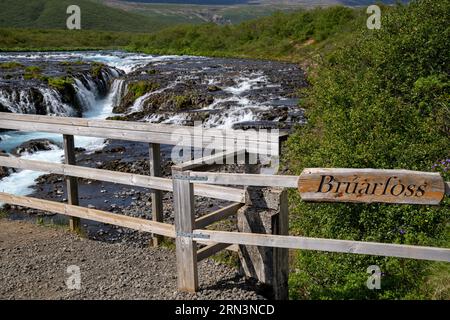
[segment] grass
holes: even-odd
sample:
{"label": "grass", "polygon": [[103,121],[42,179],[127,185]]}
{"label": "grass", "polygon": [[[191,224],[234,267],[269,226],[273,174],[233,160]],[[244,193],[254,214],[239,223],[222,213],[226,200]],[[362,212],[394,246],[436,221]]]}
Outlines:
{"label": "grass", "polygon": [[0,63],[0,69],[13,69],[22,68],[23,66],[23,65],[17,62],[13,61],[10,62]]}
{"label": "grass", "polygon": [[233,26],[220,26],[213,24],[189,25],[178,26],[150,33],[104,32],[88,30],[71,31],[67,30],[32,30],[4,28],[0,30],[0,51],[54,51],[77,50],[121,49],[152,54],[183,54],[207,56],[269,59],[299,62],[331,50],[337,45],[343,43],[351,34],[353,30],[365,24],[365,13],[361,10],[339,7],[333,7],[326,9],[302,10],[291,13],[276,13],[271,16],[244,22]]}
{"label": "grass", "polygon": [[107,6],[100,3],[88,0],[16,0],[12,1],[0,1],[0,27],[15,28],[59,29],[66,29],[66,21],[69,16],[66,12],[69,5],[78,5],[81,10],[81,26],[83,30],[100,30],[122,32],[152,32],[168,25],[164,23],[163,16],[158,19],[154,19],[138,14],[125,11]]}
{"label": "grass", "polygon": [[425,284],[423,290],[426,294],[426,296],[433,300],[450,300],[450,264],[446,262],[440,262],[438,263],[433,263],[429,268],[429,275],[426,279]]}
{"label": "grass", "polygon": [[60,90],[64,90],[66,87],[67,86],[73,84],[73,79],[69,77],[54,77],[52,78],[46,78],[48,85],[56,89]]}
{"label": "grass", "polygon": [[239,258],[238,253],[225,250],[222,251],[210,257],[210,259],[211,259],[219,263],[229,266],[233,268],[238,268],[239,266]]}
{"label": "grass", "polygon": [[72,31],[68,30],[47,30],[43,29],[39,30],[4,28],[0,28],[0,51],[69,51],[85,50],[122,49],[129,45],[131,41],[134,41],[146,35],[138,33],[114,32],[110,32],[83,30]]}
{"label": "grass", "polygon": [[99,77],[101,74],[102,69],[106,66],[102,63],[101,63],[96,62],[92,64],[91,74],[95,77]]}
{"label": "grass", "polygon": [[159,88],[159,85],[156,83],[145,81],[139,81],[133,83],[128,86],[128,90],[134,94],[134,98],[136,99],[142,96],[147,93],[155,90]]}
{"label": "grass", "polygon": [[24,79],[28,80],[33,79],[43,79],[43,77],[41,73],[42,71],[40,67],[36,66],[30,66],[26,68],[25,67]]}

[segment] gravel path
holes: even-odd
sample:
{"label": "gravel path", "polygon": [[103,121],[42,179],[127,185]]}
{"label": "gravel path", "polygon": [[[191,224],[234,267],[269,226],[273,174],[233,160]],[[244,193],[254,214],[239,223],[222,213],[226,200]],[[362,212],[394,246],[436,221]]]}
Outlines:
{"label": "gravel path", "polygon": [[[254,288],[237,275],[235,270],[211,260],[205,260],[199,264],[200,292],[194,294],[178,293],[176,289],[176,267],[174,251],[164,248],[142,248],[124,243],[113,244],[85,239],[70,233],[63,228],[39,226],[29,222],[0,219],[0,299],[239,299],[261,299],[262,297],[255,293]],[[69,265],[78,265],[81,271],[81,290],[69,290],[66,285],[66,280],[71,275],[66,272]]]}

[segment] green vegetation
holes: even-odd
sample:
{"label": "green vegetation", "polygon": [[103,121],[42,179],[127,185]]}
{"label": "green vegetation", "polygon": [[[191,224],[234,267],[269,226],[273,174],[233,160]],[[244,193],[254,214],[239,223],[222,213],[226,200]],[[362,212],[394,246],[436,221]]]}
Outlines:
{"label": "green vegetation", "polygon": [[63,90],[73,83],[73,79],[69,77],[56,77],[50,78],[52,77],[48,77],[46,78],[48,85],[58,90]]}
{"label": "green vegetation", "polygon": [[125,48],[135,38],[137,39],[145,35],[137,33],[111,32],[106,32],[82,30],[39,30],[17,29],[0,29],[0,51],[54,51],[77,50],[117,49]]}
{"label": "green vegetation", "polygon": [[234,268],[239,268],[239,258],[238,253],[230,251],[224,250],[210,257],[210,259],[211,259],[217,262],[228,266]]}
{"label": "green vegetation", "polygon": [[[400,6],[383,15],[381,30],[363,30],[355,32],[348,45],[330,54],[310,77],[311,87],[304,92],[303,106],[307,109],[308,125],[298,129],[288,142],[286,164],[292,173],[299,174],[306,167],[397,168],[428,171],[441,169],[449,180],[450,160],[441,162],[440,166],[433,165],[437,160],[450,158],[450,116],[449,107],[450,81],[449,74],[450,58],[448,16],[450,1],[418,0],[407,6]],[[299,251],[295,267],[298,271],[290,275],[291,294],[292,298],[329,299],[418,299],[449,295],[448,274],[439,274],[443,265],[415,260],[305,251]],[[434,246],[448,246],[449,234],[445,228],[449,220],[450,202],[448,197],[440,207],[370,204],[305,204],[294,191],[290,196],[293,232],[304,236]],[[378,265],[383,273],[380,290],[366,289],[367,269],[369,265]],[[442,290],[442,281],[446,281],[445,293],[433,294],[428,286],[439,284]]]}
{"label": "green vegetation", "polygon": [[177,95],[173,97],[173,99],[176,110],[182,110],[190,107],[191,105],[192,107],[191,97],[188,95]]}
{"label": "green vegetation", "polygon": [[13,61],[10,62],[0,63],[0,69],[13,69],[22,68],[23,66],[23,65],[17,62]]}
{"label": "green vegetation", "polygon": [[73,79],[70,77],[50,77],[42,74],[42,69],[38,66],[29,66],[25,68],[24,79],[28,80],[33,79],[37,79],[46,82],[49,86],[61,91],[65,89],[69,86],[73,84]]}
{"label": "green vegetation", "polygon": [[0,219],[3,219],[8,217],[9,215],[10,214],[6,211],[0,210]]}
{"label": "green vegetation", "polygon": [[156,83],[145,81],[138,81],[133,83],[128,86],[128,91],[132,93],[133,93],[133,98],[136,99],[142,96],[147,93],[155,90],[159,88],[159,85]]}
{"label": "green vegetation", "polygon": [[95,62],[92,64],[91,73],[94,77],[99,77],[101,74],[102,69],[105,67],[105,64],[97,62]]}
{"label": "green vegetation", "polygon": [[42,73],[42,69],[40,67],[36,66],[30,66],[25,68],[24,79],[28,80],[31,79],[43,79]]}
{"label": "green vegetation", "polygon": [[331,38],[338,38],[343,34],[356,28],[357,24],[362,22],[363,15],[362,11],[341,7],[334,7],[326,9],[302,10],[289,14],[283,13],[277,13],[272,16],[246,22],[233,26],[220,26],[213,24],[206,24],[198,26],[177,26],[137,39],[133,39],[128,47],[129,50],[163,54],[181,54],[262,58],[280,59],[294,61],[304,59],[307,54],[318,48],[322,48],[331,41],[325,41]]}
{"label": "green vegetation", "polygon": [[164,16],[159,19],[151,19],[142,15],[128,12],[88,0],[8,0],[0,2],[0,27],[5,28],[25,28],[48,29],[66,29],[66,21],[69,15],[66,12],[69,5],[77,5],[81,7],[82,21],[82,30],[103,30],[121,32],[151,32],[167,26],[164,22]]}
{"label": "green vegetation", "polygon": [[220,26],[213,24],[175,26],[161,31],[149,34],[105,32],[96,32],[85,30],[72,31],[64,30],[34,30],[0,29],[0,50],[65,50],[88,49],[115,49],[124,48],[129,50],[155,54],[182,54],[280,59],[291,61],[301,61],[317,52],[329,51],[337,43],[342,42],[341,38],[345,38],[356,26],[365,24],[363,11],[340,7],[334,7],[327,9],[302,10],[292,13],[277,13],[272,16],[249,21],[233,26]]}

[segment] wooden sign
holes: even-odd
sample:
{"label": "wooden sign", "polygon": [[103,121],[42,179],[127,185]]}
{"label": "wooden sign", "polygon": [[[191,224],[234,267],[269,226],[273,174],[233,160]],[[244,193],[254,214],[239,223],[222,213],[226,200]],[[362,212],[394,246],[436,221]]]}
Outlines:
{"label": "wooden sign", "polygon": [[445,186],[443,178],[437,173],[432,173],[403,170],[348,169],[331,169],[315,168],[313,169],[305,169],[300,176],[298,183],[298,188],[303,200],[307,201],[328,202],[387,203],[414,204],[435,205],[439,204],[443,197],[445,192]]}

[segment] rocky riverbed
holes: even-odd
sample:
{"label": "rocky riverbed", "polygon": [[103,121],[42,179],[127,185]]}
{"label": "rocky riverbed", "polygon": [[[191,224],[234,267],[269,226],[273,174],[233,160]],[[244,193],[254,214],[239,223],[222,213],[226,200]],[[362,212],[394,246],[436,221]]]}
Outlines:
{"label": "rocky riverbed", "polygon": [[120,103],[114,107],[113,112],[123,114],[114,119],[135,120],[192,125],[197,121],[208,127],[229,127],[237,129],[254,128],[289,128],[304,121],[303,110],[298,108],[298,89],[306,85],[303,72],[297,67],[291,64],[269,61],[228,59],[210,59],[186,58],[182,63],[175,61],[163,63],[153,63],[137,69],[123,77],[126,87]]}

